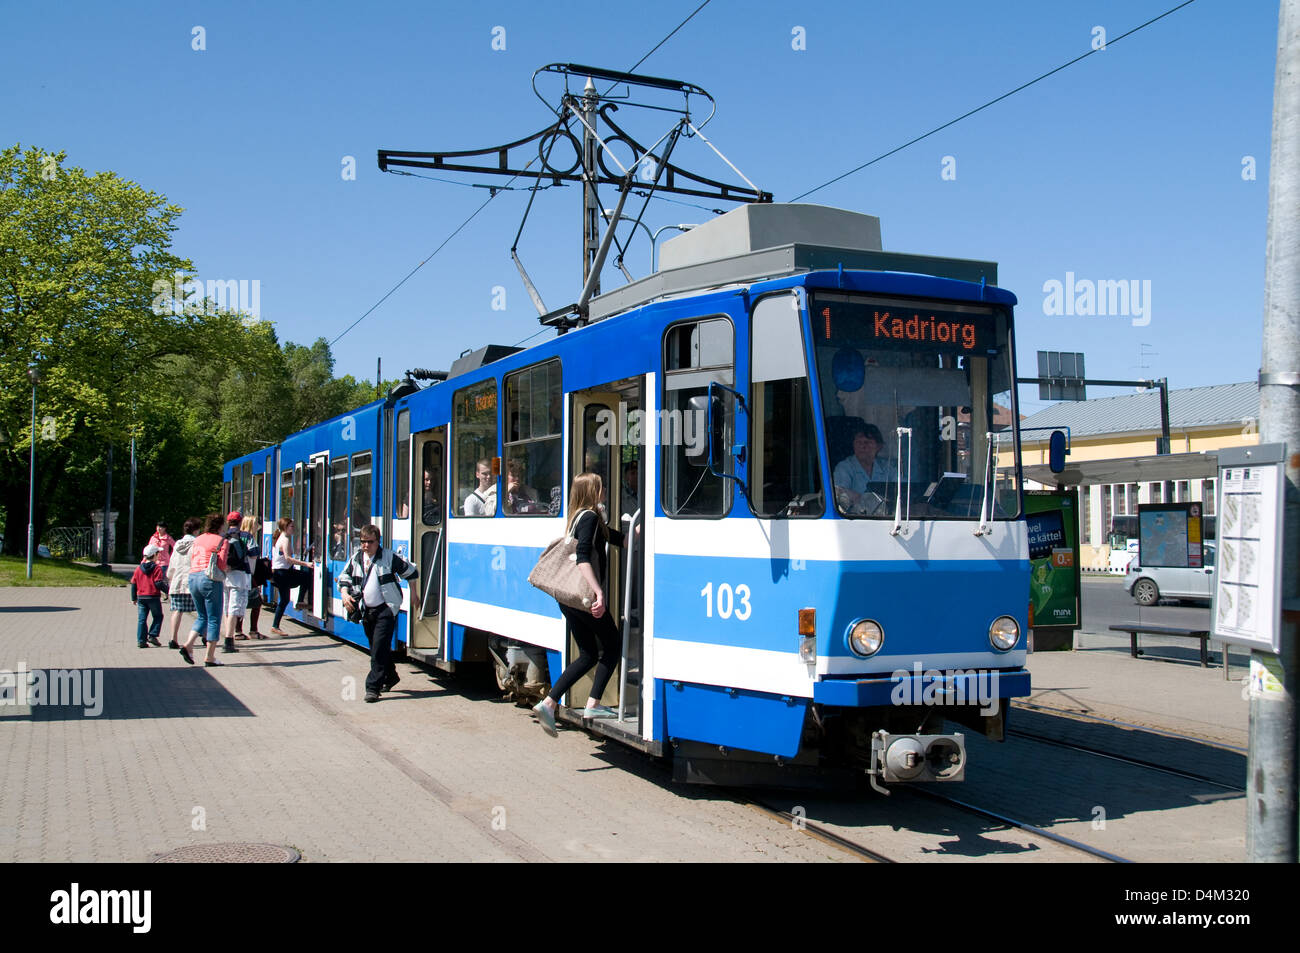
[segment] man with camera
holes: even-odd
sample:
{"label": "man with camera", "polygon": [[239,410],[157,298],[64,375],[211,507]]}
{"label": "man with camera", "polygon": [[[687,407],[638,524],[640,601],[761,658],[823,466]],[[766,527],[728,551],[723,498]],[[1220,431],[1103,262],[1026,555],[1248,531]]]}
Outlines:
{"label": "man with camera", "polygon": [[402,599],[398,578],[409,579],[419,578],[418,567],[380,545],[380,530],[372,523],[359,530],[360,546],[338,577],[339,588],[349,621],[361,623],[371,647],[371,669],[366,681],[365,702],[378,702],[381,691],[389,691],[400,681],[392,661],[392,638]]}

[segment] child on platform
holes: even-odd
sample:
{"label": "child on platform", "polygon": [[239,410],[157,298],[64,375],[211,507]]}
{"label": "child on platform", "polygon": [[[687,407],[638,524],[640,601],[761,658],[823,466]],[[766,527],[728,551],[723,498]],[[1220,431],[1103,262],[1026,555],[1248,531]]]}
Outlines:
{"label": "child on platform", "polygon": [[[161,594],[167,590],[164,567],[153,559],[161,551],[157,545],[149,544],[143,551],[144,559],[135,569],[130,582],[131,601],[138,607],[137,630],[137,643],[139,648],[146,648],[148,644],[160,647],[159,637],[162,621]],[[146,620],[152,618],[148,626],[146,639]]]}

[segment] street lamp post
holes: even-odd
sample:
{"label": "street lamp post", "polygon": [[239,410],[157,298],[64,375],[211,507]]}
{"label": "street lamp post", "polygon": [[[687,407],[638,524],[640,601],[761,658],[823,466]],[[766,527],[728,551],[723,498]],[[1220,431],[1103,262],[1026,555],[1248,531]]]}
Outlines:
{"label": "street lamp post", "polygon": [[36,438],[36,390],[40,375],[38,366],[33,362],[28,369],[28,376],[32,383],[32,403],[29,482],[29,519],[27,544],[26,577],[29,581],[32,577],[32,569],[34,549],[34,492],[35,488],[34,461]]}
{"label": "street lamp post", "polygon": [[[656,253],[656,246],[659,235],[667,229],[674,229],[685,232],[698,226],[689,223],[677,224],[668,224],[660,227],[652,233],[646,224],[626,215],[619,215],[620,220],[631,222],[644,229],[651,244],[651,274],[655,272],[657,264]],[[614,209],[603,209],[602,212],[607,221],[614,215]],[[630,282],[632,276],[625,274]]]}
{"label": "street lamp post", "polygon": [[680,224],[669,224],[662,226],[654,232],[651,243],[652,245],[652,254],[651,267],[652,273],[656,271],[657,267],[656,250],[656,244],[659,236],[664,230],[671,229],[675,229],[682,232],[686,232],[696,227],[696,224],[686,223]]}

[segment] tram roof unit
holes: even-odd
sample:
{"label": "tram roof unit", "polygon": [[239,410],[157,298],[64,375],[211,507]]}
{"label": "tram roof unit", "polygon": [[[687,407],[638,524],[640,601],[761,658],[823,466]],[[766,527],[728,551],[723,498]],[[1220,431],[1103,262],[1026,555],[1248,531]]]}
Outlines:
{"label": "tram roof unit", "polygon": [[921,274],[997,286],[997,264],[992,262],[886,252],[881,247],[879,217],[819,205],[801,204],[748,204],[737,208],[664,243],[660,255],[660,271],[592,299],[589,319],[596,321],[671,296],[821,270],[851,269]]}

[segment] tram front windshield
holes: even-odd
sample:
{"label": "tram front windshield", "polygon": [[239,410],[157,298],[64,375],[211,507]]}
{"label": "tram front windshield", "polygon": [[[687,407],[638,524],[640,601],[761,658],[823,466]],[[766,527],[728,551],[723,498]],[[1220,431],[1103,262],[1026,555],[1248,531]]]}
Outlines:
{"label": "tram front windshield", "polygon": [[904,496],[901,509],[909,519],[979,519],[985,506],[995,519],[1015,519],[1019,511],[1016,451],[1011,425],[1014,411],[1008,316],[993,306],[879,297],[839,292],[818,292],[810,300],[810,318],[836,507],[842,517],[894,519],[900,488]]}

